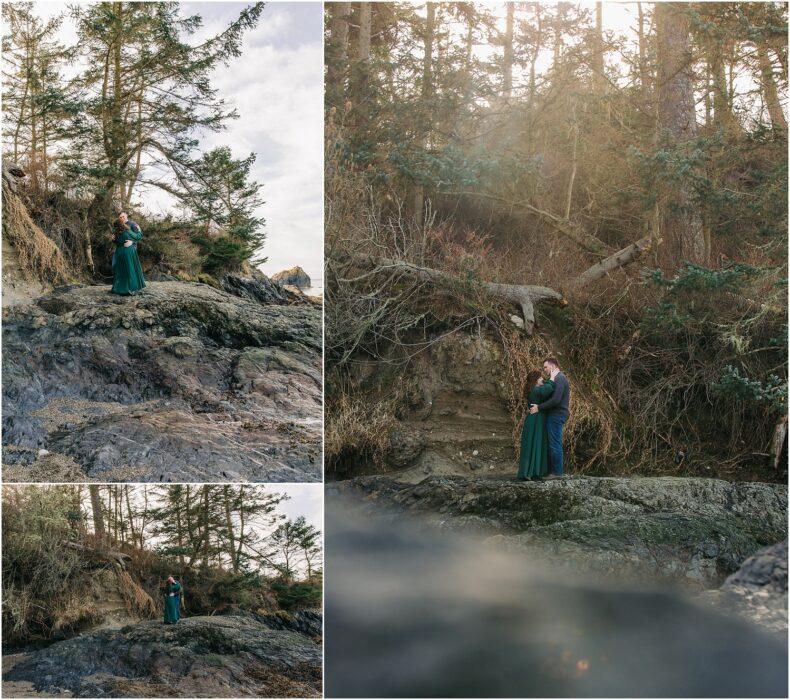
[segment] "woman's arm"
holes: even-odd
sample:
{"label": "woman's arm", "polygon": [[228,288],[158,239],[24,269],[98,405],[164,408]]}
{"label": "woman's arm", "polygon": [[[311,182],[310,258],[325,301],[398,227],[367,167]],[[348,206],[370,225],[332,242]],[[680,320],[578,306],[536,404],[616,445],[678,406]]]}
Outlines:
{"label": "woman's arm", "polygon": [[538,402],[542,402],[547,400],[553,394],[555,387],[554,382],[548,379],[545,383],[536,389],[537,397]]}

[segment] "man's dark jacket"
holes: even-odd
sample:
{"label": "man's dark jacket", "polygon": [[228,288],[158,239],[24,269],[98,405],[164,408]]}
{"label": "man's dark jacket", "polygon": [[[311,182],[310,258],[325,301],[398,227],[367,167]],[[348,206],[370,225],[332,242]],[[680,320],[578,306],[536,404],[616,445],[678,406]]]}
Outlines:
{"label": "man's dark jacket", "polygon": [[566,417],[569,415],[570,387],[567,377],[561,371],[557,373],[554,379],[555,388],[550,398],[538,405],[539,411],[546,412],[552,414],[560,414]]}

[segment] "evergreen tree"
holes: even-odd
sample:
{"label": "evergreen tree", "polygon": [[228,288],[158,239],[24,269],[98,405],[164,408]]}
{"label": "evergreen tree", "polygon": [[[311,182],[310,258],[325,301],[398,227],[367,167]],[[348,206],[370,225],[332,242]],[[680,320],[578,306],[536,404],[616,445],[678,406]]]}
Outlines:
{"label": "evergreen tree", "polygon": [[199,15],[181,16],[180,5],[166,3],[103,2],[73,7],[72,11],[78,30],[78,45],[89,67],[80,77],[84,110],[74,125],[75,138],[72,171],[93,195],[89,216],[97,228],[111,216],[113,202],[126,208],[137,185],[141,183],[169,189],[184,171],[194,168],[192,153],[196,146],[196,134],[201,129],[220,131],[229,120],[237,116],[217,95],[217,90],[210,84],[210,75],[215,67],[239,56],[243,34],[258,23],[263,7],[262,2],[249,6],[221,33],[197,44],[187,41],[203,24]]}
{"label": "evergreen tree", "polygon": [[179,181],[184,185],[178,190],[181,201],[193,214],[198,233],[192,239],[200,246],[207,257],[206,267],[209,272],[219,269],[237,269],[242,262],[252,257],[264,244],[265,234],[262,230],[264,222],[255,212],[263,203],[259,195],[262,185],[250,180],[250,170],[255,158],[254,153],[244,159],[233,159],[230,147],[218,147],[204,154],[188,168],[179,168]]}
{"label": "evergreen tree", "polygon": [[3,38],[3,77],[4,147],[8,155],[28,172],[34,191],[40,189],[45,193],[49,190],[52,166],[58,147],[66,132],[66,120],[78,110],[70,86],[66,84],[60,70],[71,55],[70,51],[52,38],[62,20],[61,15],[44,22],[36,16],[32,3],[4,3],[2,7],[3,21],[9,32]]}

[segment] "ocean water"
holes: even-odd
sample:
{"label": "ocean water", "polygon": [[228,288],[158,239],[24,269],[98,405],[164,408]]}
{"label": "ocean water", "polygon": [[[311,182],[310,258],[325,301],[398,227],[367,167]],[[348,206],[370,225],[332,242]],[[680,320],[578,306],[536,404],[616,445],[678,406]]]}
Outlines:
{"label": "ocean water", "polygon": [[312,296],[323,296],[324,290],[324,284],[323,269],[319,272],[313,273],[307,270],[305,270],[311,280],[311,286],[302,290],[305,294]]}

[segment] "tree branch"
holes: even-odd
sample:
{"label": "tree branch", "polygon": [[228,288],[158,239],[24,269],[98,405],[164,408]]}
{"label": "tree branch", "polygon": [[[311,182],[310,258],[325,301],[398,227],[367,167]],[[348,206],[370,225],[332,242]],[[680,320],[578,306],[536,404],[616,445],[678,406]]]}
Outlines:
{"label": "tree branch", "polygon": [[463,197],[470,196],[493,200],[513,208],[523,209],[540,217],[561,234],[589,253],[596,255],[605,255],[610,252],[607,246],[599,239],[583,231],[571,221],[557,216],[549,212],[537,208],[524,202],[513,202],[499,196],[480,192],[444,192],[445,195]]}

